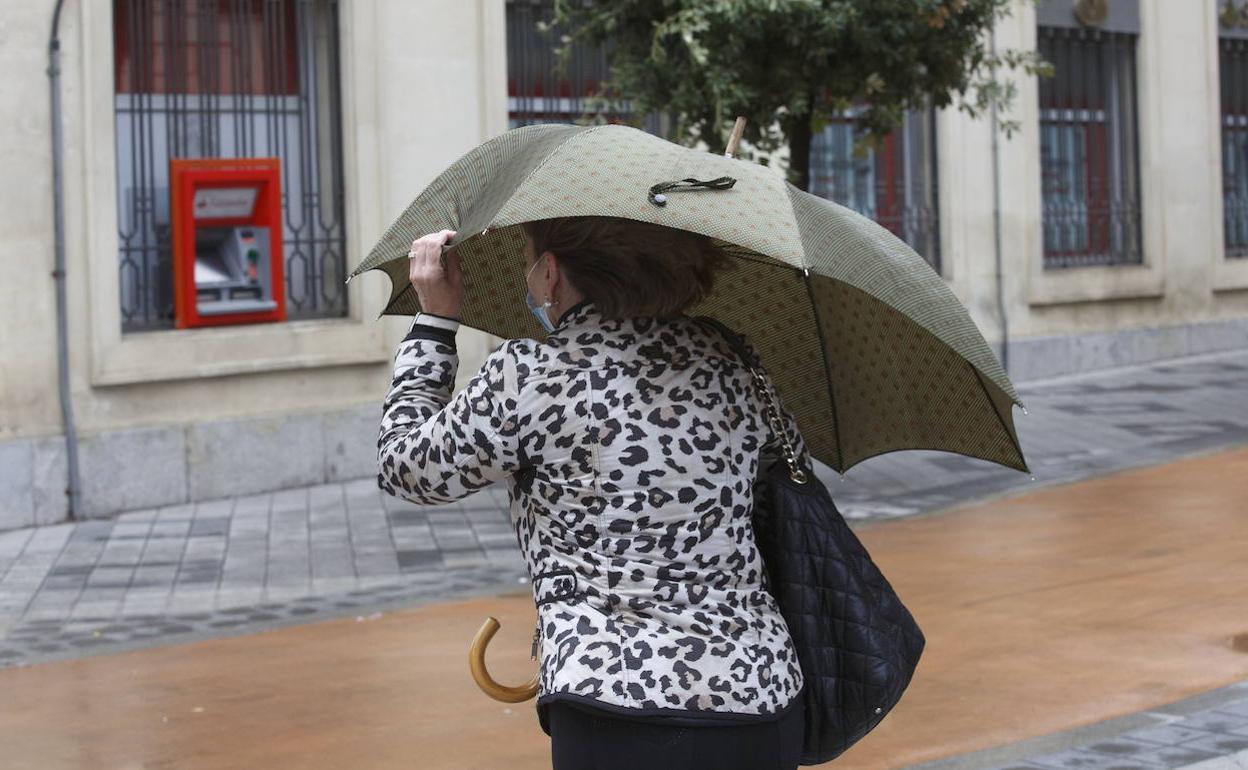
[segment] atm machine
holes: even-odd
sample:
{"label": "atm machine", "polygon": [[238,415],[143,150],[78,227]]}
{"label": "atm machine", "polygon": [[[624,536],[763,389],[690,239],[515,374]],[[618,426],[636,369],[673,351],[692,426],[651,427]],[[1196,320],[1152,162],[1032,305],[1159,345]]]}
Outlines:
{"label": "atm machine", "polygon": [[285,314],[279,159],[250,158],[246,159],[171,159],[170,187],[175,297],[175,318],[177,328],[283,321]]}

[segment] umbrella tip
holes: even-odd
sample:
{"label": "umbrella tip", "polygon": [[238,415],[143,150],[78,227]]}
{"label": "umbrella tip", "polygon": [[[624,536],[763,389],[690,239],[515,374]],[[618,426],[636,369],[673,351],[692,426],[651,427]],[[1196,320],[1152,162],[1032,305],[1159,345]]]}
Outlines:
{"label": "umbrella tip", "polygon": [[744,116],[738,116],[732,129],[725,153],[725,157],[732,158],[735,154],[737,146],[745,127],[746,119]]}

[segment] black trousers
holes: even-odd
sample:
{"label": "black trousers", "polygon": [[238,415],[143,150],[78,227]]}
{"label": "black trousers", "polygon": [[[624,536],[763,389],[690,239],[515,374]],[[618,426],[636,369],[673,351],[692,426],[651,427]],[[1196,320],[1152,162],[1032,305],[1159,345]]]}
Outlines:
{"label": "black trousers", "polygon": [[778,720],[730,725],[680,726],[643,722],[613,715],[600,716],[561,702],[550,703],[548,714],[552,745],[553,770],[795,770],[798,766],[804,733],[804,700],[800,696],[791,709]]}

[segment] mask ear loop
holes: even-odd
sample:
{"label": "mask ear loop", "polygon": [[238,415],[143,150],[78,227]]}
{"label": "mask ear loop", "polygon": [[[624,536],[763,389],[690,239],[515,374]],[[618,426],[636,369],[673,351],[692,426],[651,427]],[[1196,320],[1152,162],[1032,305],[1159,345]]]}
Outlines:
{"label": "mask ear loop", "polygon": [[[547,299],[542,303],[541,307],[546,308],[554,306],[553,300],[548,296]],[[525,277],[525,281],[527,285],[528,276],[537,265],[539,261],[535,261],[533,265],[529,269]]]}

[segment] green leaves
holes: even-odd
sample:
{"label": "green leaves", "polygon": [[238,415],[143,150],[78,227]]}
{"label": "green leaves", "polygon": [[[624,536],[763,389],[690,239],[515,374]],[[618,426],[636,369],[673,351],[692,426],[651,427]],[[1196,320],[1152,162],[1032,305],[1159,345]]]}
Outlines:
{"label": "green leaves", "polygon": [[[810,136],[851,105],[858,105],[863,147],[878,141],[902,121],[905,110],[926,104],[948,106],[957,95],[960,109],[974,116],[993,108],[1004,111],[1016,93],[1015,85],[998,78],[1002,67],[1043,75],[1047,64],[1033,51],[988,51],[988,32],[994,22],[1008,13],[1012,0],[610,0],[554,0],[553,23],[568,37],[558,51],[563,61],[574,43],[611,46],[612,75],[605,87],[632,101],[636,112],[665,111],[673,117],[672,139],[686,144],[703,141],[715,152],[723,149],[735,115],[748,117],[741,156],[774,152],[789,146],[794,182],[805,188]],[[1004,120],[1006,134],[1017,125]]]}

